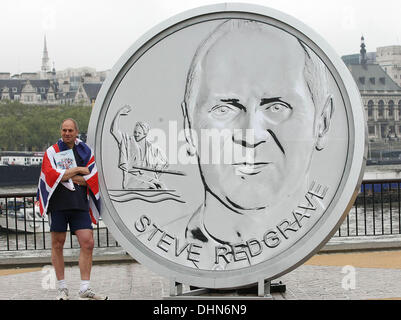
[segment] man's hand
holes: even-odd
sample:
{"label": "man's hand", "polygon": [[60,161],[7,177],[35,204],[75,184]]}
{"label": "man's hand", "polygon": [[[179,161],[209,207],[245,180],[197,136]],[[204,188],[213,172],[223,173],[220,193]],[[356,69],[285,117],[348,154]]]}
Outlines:
{"label": "man's hand", "polygon": [[71,179],[73,183],[81,186],[87,186],[86,180],[80,175],[75,175],[77,176],[73,176]]}
{"label": "man's hand", "polygon": [[119,114],[122,115],[128,115],[128,113],[132,111],[132,107],[128,105],[125,105],[124,107],[120,109]]}
{"label": "man's hand", "polygon": [[63,181],[67,181],[71,178],[78,175],[86,175],[90,173],[89,169],[86,167],[74,167],[76,168],[67,169],[64,174],[61,180]]}
{"label": "man's hand", "polygon": [[79,171],[81,172],[78,174],[84,175],[88,175],[90,172],[88,168],[86,167],[77,167],[81,169]]}

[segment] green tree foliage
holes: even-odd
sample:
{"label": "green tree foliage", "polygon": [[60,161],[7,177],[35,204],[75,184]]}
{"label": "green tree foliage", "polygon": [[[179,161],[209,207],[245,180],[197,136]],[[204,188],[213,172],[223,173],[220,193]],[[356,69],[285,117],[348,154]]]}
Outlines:
{"label": "green tree foliage", "polygon": [[92,106],[77,106],[61,105],[57,106],[35,105],[27,105],[16,102],[10,102],[8,103],[0,103],[0,150],[6,150],[21,151],[25,150],[36,151],[43,151],[49,146],[57,141],[60,137],[60,123],[67,118],[74,118],[78,123],[80,132],[87,132]]}

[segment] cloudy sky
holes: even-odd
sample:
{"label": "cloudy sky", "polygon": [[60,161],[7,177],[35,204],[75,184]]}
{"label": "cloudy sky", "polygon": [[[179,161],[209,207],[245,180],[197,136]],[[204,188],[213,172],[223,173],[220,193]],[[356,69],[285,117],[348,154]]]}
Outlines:
{"label": "cloudy sky", "polygon": [[[50,61],[55,63],[56,69],[61,70],[68,67],[78,67],[87,66],[102,70],[110,69],[124,52],[145,32],[160,22],[183,11],[200,6],[220,2],[203,0],[28,0],[2,0],[0,25],[1,35],[0,60],[0,72],[20,73],[25,72],[34,72],[40,70],[43,45],[43,38],[46,33]],[[339,55],[359,52],[360,36],[364,35],[368,51],[375,51],[377,47],[391,45],[401,45],[401,0],[383,0],[379,1],[363,0],[341,0],[331,1],[309,0],[243,0],[239,2],[259,4],[282,11],[304,22],[326,39]]]}

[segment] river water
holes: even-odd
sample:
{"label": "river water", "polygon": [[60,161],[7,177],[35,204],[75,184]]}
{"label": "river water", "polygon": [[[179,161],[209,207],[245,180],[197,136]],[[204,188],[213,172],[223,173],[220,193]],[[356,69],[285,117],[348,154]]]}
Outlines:
{"label": "river water", "polygon": [[350,211],[336,234],[342,236],[367,236],[380,235],[401,234],[401,209],[397,203],[384,203],[382,207],[380,204],[374,207],[370,206],[362,207],[352,207]]}

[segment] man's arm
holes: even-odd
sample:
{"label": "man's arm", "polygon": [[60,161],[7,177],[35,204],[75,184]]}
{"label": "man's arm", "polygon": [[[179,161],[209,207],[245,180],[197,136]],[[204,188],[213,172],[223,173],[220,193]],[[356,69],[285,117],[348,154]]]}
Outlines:
{"label": "man's arm", "polygon": [[87,183],[83,176],[79,175],[76,175],[71,178],[71,179],[75,185],[76,184],[83,186],[87,186]]}
{"label": "man's arm", "polygon": [[78,175],[86,175],[90,173],[89,169],[86,167],[74,167],[76,168],[67,169],[64,174],[61,180],[62,181],[67,181],[71,178]]}
{"label": "man's arm", "polygon": [[121,144],[122,138],[122,134],[119,128],[119,122],[120,116],[124,116],[128,114],[132,109],[130,106],[125,106],[119,110],[115,116],[112,122],[110,129],[111,134],[112,134],[119,144]]}

